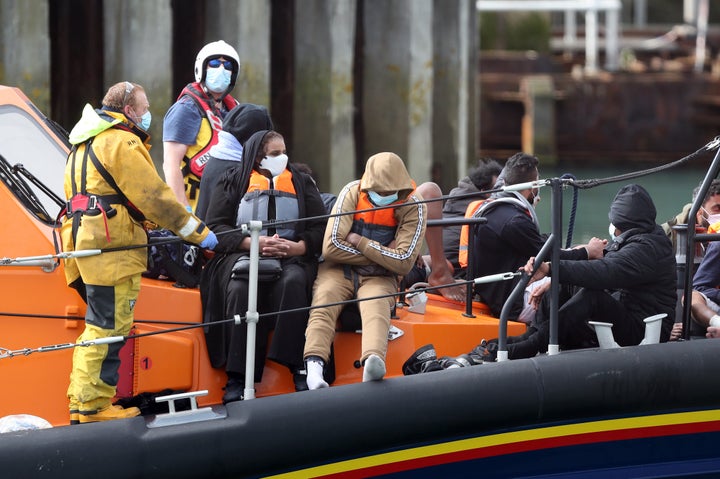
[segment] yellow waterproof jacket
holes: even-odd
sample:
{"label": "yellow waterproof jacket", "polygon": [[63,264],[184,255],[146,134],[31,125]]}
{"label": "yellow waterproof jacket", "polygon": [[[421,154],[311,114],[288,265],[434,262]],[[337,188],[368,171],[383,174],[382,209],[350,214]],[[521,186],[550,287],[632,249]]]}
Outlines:
{"label": "yellow waterproof jacket", "polygon": [[[187,211],[176,199],[171,189],[158,175],[148,151],[148,135],[128,121],[122,113],[105,110],[94,110],[90,105],[86,105],[81,119],[75,126],[70,135],[70,141],[77,149],[74,168],[71,153],[66,165],[64,187],[65,194],[68,199],[73,196],[73,176],[75,183],[75,191],[79,191],[82,179],[82,159],[90,139],[92,149],[99,161],[114,180],[121,192],[114,190],[88,158],[86,166],[86,193],[97,195],[116,195],[121,193],[151,221],[174,232],[188,242],[199,243],[209,234],[209,230],[202,221]],[[64,217],[61,228],[62,247],[65,252],[93,249],[102,249],[147,244],[148,238],[143,225],[131,217],[126,206],[120,203],[113,203],[112,207],[118,212],[110,217],[100,214],[94,216],[82,214],[75,240],[72,233],[73,218]],[[138,248],[84,257],[66,259],[65,264],[66,279],[69,285],[81,277],[86,284],[111,286],[121,279],[141,273],[147,269],[147,248]]]}
{"label": "yellow waterproof jacket", "polygon": [[383,246],[379,242],[363,237],[356,248],[345,240],[353,225],[354,215],[346,215],[330,218],[325,233],[323,245],[323,258],[328,262],[360,266],[376,264],[401,276],[410,271],[422,249],[427,220],[427,209],[419,194],[414,191],[415,185],[402,160],[395,153],[378,153],[368,159],[363,177],[346,185],[340,193],[333,209],[333,213],[347,212],[357,210],[360,194],[369,190],[381,192],[398,191],[400,205],[393,209],[397,228],[392,247]]}

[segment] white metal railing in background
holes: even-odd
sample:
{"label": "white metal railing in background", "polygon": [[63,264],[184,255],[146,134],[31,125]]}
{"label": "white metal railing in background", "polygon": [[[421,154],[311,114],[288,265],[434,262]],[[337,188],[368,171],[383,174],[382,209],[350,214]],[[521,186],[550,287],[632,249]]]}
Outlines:
{"label": "white metal railing in background", "polygon": [[562,11],[565,15],[565,30],[562,42],[569,46],[576,41],[576,34],[575,15],[579,12],[585,12],[585,69],[587,73],[593,73],[597,71],[598,47],[598,12],[605,12],[605,39],[606,61],[605,68],[610,71],[617,71],[619,58],[619,16],[622,6],[620,0],[476,0],[476,9],[481,12],[542,11]]}

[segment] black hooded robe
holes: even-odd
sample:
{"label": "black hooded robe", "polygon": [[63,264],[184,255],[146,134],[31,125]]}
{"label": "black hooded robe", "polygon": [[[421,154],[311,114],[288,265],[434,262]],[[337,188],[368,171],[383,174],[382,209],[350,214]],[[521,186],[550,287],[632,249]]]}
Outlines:
{"label": "black hooded robe", "polygon": [[[207,324],[231,318],[233,312],[245,315],[247,308],[247,297],[228,298],[229,283],[240,280],[231,279],[232,268],[237,258],[248,251],[239,249],[244,236],[235,225],[238,206],[248,186],[251,170],[263,139],[269,131],[259,131],[246,142],[241,165],[224,173],[218,185],[213,191],[207,212],[206,223],[219,236],[215,256],[204,268],[200,287],[203,311],[203,322]],[[230,372],[244,373],[245,344],[240,344],[245,336],[246,325],[245,321],[237,327],[232,322],[205,328],[207,345],[212,367],[224,367]],[[309,307],[312,286],[317,270],[317,259],[320,255],[326,220],[321,218],[295,224],[297,238],[305,241],[307,250],[305,256],[283,259],[283,276],[288,265],[300,265],[304,271],[306,288],[303,292],[296,289],[287,293],[302,295]],[[276,327],[268,357],[293,369],[301,368],[303,364],[302,354],[304,343],[304,334],[308,313],[303,312],[304,322],[287,327]],[[297,194],[300,218],[321,217],[326,214],[324,205],[317,187],[310,176],[298,171],[289,162],[288,167],[292,174],[294,187]],[[261,380],[269,331],[282,321],[291,321],[291,315],[280,315],[275,319],[261,318],[257,333],[255,374],[256,382]],[[266,294],[270,289],[267,283],[259,284],[258,313],[277,310],[278,293]],[[230,303],[235,305],[235,311],[227,311]],[[280,282],[288,280],[281,275]]]}

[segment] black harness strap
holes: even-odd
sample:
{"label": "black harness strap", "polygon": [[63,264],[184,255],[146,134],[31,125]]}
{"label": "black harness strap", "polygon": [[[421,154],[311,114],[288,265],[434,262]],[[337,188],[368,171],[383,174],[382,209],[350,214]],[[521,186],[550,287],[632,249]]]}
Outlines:
{"label": "black harness strap", "polygon": [[143,222],[146,219],[143,213],[129,201],[117,184],[114,179],[104,167],[99,160],[91,147],[91,139],[86,150],[89,150],[90,158],[96,169],[107,183],[118,193],[120,201],[114,202],[122,204],[127,208],[129,213],[132,218],[139,222]]}

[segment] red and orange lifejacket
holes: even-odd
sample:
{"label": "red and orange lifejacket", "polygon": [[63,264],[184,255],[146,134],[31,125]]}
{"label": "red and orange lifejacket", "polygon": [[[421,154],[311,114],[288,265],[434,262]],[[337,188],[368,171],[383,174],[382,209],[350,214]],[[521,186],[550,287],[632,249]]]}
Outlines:
{"label": "red and orange lifejacket", "polygon": [[[465,224],[461,228],[459,244],[458,263],[462,268],[467,268],[468,262],[468,253],[469,231],[469,225]],[[476,212],[488,199],[482,199],[471,202],[466,209],[464,217],[467,218],[472,218]]]}
{"label": "red and orange lifejacket", "polygon": [[[204,114],[206,118],[203,121],[207,120],[210,130],[204,134],[202,124],[198,134],[196,144],[189,147],[187,155],[184,159],[183,171],[184,173],[188,170],[200,178],[208,159],[210,148],[218,143],[218,133],[222,128],[222,119],[220,111],[211,100],[204,92],[200,84],[196,82],[187,85],[179,95],[178,100],[184,96],[189,97]],[[226,95],[222,101],[228,112],[240,103],[230,95]]]}
{"label": "red and orange lifejacket", "polygon": [[[397,226],[397,221],[395,215],[395,208],[390,207],[369,211],[362,211],[377,208],[370,200],[368,194],[364,191],[360,191],[358,198],[356,209],[358,211],[354,216],[351,231],[375,241],[386,247],[395,237]],[[398,200],[390,205],[400,205],[406,202],[406,198]],[[409,196],[415,191],[415,182],[412,183],[413,189]],[[359,182],[358,188],[363,183]]]}

